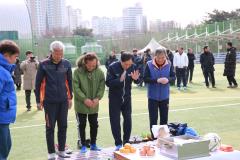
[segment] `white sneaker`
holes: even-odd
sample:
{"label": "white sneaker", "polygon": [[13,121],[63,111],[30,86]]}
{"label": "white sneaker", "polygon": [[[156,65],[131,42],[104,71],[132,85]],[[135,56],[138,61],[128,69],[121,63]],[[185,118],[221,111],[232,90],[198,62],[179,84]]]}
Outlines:
{"label": "white sneaker", "polygon": [[183,90],[187,90],[187,87],[183,87]]}
{"label": "white sneaker", "polygon": [[58,154],[59,157],[64,158],[69,158],[72,157],[64,152],[66,151],[59,151]]}
{"label": "white sneaker", "polygon": [[48,154],[48,160],[55,160],[56,158],[56,154],[54,153],[50,153],[52,154]]}

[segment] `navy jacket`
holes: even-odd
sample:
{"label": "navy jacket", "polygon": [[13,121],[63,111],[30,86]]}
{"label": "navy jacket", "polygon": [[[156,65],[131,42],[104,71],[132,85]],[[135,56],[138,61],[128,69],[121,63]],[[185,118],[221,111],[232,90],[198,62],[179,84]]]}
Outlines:
{"label": "navy jacket", "polygon": [[11,64],[8,63],[1,53],[0,54],[0,124],[7,124],[14,123],[16,118],[16,110],[17,102],[16,93],[13,80],[11,74],[15,68],[15,65]]}
{"label": "navy jacket", "polygon": [[194,54],[188,53],[187,54],[189,62],[188,67],[189,68],[194,68],[194,60],[196,59]]}
{"label": "navy jacket", "polygon": [[215,60],[213,54],[210,52],[205,52],[200,55],[200,59],[201,67],[204,72],[211,72],[215,70],[214,68]]}
{"label": "navy jacket", "polygon": [[[167,61],[161,68],[158,68],[155,63],[153,59],[152,61],[148,61],[147,64],[145,71],[144,78],[145,83],[148,83],[148,98],[151,99],[155,100],[160,101],[164,100],[169,99],[169,95],[170,91],[169,92],[170,86],[170,82],[174,80],[175,80],[175,74],[173,71],[173,67],[172,67],[170,62]],[[163,78],[164,77],[169,79],[169,83],[165,84],[156,83],[158,78]]]}
{"label": "navy jacket", "polygon": [[131,98],[131,94],[132,82],[134,81],[134,83],[138,84],[140,82],[139,78],[137,81],[135,81],[131,78],[131,71],[132,73],[135,69],[136,71],[136,66],[134,64],[129,68],[127,69],[126,73],[126,77],[125,81],[121,82],[120,83],[120,78],[122,74],[124,71],[121,65],[121,63],[119,60],[118,62],[112,63],[109,67],[107,74],[106,80],[106,84],[109,88],[109,98],[111,98],[120,99],[124,101],[126,99]]}
{"label": "navy jacket", "polygon": [[69,100],[67,99],[72,99],[72,73],[71,66],[70,62],[64,59],[63,59],[57,64],[53,63],[52,58],[50,57],[40,62],[36,77],[36,91],[35,89],[36,95],[36,102],[39,103],[44,103],[42,102],[51,103],[59,103]]}

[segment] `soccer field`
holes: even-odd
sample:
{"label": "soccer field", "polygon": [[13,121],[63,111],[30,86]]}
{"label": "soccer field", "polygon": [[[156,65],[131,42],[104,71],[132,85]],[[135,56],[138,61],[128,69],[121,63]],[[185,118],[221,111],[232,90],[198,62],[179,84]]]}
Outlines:
{"label": "soccer field", "polygon": [[[204,82],[203,84],[204,79],[199,65],[196,65],[195,68],[193,80],[193,84],[189,84],[187,91],[178,91],[175,87],[171,87],[170,103],[169,122],[186,122],[189,126],[193,128],[201,135],[211,132],[218,133],[222,139],[222,143],[232,145],[236,149],[240,150],[240,126],[240,88],[234,89],[228,89],[227,78],[222,76],[223,72],[223,65],[215,65],[216,71],[215,70],[216,89],[206,88]],[[44,160],[47,156],[47,150],[45,136],[44,112],[37,111],[34,96],[32,96],[33,107],[31,112],[27,112],[25,106],[25,100],[24,91],[17,92],[18,100],[17,122],[11,126],[12,140],[13,143],[9,159],[12,160]],[[133,86],[132,95],[132,103],[133,113],[132,118],[133,124],[132,131],[132,135],[141,135],[142,132],[149,130],[149,122],[148,118],[146,88],[138,88],[137,86]],[[108,93],[106,90],[104,97],[100,102],[99,123],[99,128],[97,144],[101,147],[106,147],[115,145],[112,137],[108,115]],[[74,109],[72,108],[69,112],[68,120],[67,143],[71,149],[76,150],[78,136]],[[239,70],[237,65],[236,79],[240,84]],[[89,129],[87,129],[87,137],[89,137]]]}

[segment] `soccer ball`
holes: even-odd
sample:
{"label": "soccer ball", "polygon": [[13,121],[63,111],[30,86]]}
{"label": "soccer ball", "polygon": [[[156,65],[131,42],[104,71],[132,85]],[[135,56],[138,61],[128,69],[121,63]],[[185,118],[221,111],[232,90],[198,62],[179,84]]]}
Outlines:
{"label": "soccer ball", "polygon": [[219,149],[221,145],[221,138],[217,135],[219,134],[213,133],[209,133],[203,136],[205,137],[202,138],[209,140],[210,140],[209,147],[210,152],[211,152],[215,151]]}

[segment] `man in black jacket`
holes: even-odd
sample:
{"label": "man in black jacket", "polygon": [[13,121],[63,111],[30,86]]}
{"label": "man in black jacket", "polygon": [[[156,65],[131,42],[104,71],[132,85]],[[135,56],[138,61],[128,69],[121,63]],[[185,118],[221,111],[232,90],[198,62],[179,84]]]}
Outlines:
{"label": "man in black jacket", "polygon": [[[189,62],[187,70],[187,83],[189,79],[190,84],[191,82],[192,84],[192,80],[194,68],[194,64],[195,56],[191,47],[190,49],[189,47],[187,55],[188,57]],[[190,78],[189,76],[190,74]]]}
{"label": "man in black jacket", "polygon": [[[111,128],[114,139],[115,140],[116,150],[119,150],[122,146],[124,144],[129,142],[129,140],[131,133],[132,124],[131,115],[132,111],[131,102],[131,89],[133,80],[137,85],[139,82],[139,76],[140,76],[139,72],[136,68],[132,61],[133,55],[129,53],[122,53],[121,56],[121,61],[114,63],[110,65],[107,73],[106,84],[109,88],[109,111]],[[123,116],[123,140],[122,142],[121,133],[120,116],[121,112]]]}
{"label": "man in black jacket", "polygon": [[211,76],[212,87],[215,88],[216,88],[215,85],[215,80],[214,73],[215,69],[214,68],[215,60],[213,54],[209,51],[209,47],[208,46],[204,46],[203,50],[205,51],[201,54],[200,59],[200,61],[204,76],[205,80],[206,87],[209,88],[209,77]]}
{"label": "man in black jacket", "polygon": [[232,42],[228,42],[227,45],[227,52],[224,64],[224,74],[222,75],[227,76],[227,78],[229,85],[227,88],[237,88],[238,86],[238,85],[234,77],[235,77],[236,61],[236,48],[232,46]]}
{"label": "man in black jacket", "polygon": [[55,160],[56,156],[55,151],[54,136],[54,132],[56,121],[58,126],[58,141],[59,149],[58,155],[62,158],[69,158],[70,156],[65,153],[65,149],[67,126],[67,121],[68,111],[71,107],[72,101],[72,76],[71,65],[69,61],[63,59],[64,46],[62,42],[58,41],[53,41],[50,45],[51,56],[40,63],[37,73],[36,78],[36,91],[35,89],[36,95],[36,100],[39,111],[43,107],[45,112],[46,128],[46,134],[48,153],[48,160]]}
{"label": "man in black jacket", "polygon": [[115,51],[112,51],[112,52],[108,59],[106,60],[105,65],[105,66],[108,71],[109,66],[114,62],[118,61],[117,57],[116,59]]}

